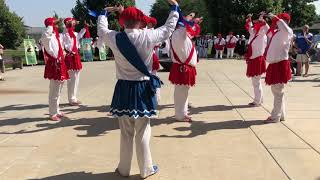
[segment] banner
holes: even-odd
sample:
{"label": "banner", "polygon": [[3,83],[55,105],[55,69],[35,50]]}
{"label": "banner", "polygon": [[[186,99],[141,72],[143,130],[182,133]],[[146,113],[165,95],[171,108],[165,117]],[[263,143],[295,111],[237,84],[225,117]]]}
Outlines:
{"label": "banner", "polygon": [[102,60],[107,60],[107,55],[109,51],[109,48],[104,45],[103,46],[99,48],[99,58],[102,62]]}
{"label": "banner", "polygon": [[35,49],[36,44],[34,39],[24,39],[25,56],[25,61],[27,65],[36,65],[37,63],[37,59]]}
{"label": "banner", "polygon": [[83,61],[93,61],[93,55],[92,42],[92,38],[84,38],[83,40],[82,38],[81,45],[81,52]]}

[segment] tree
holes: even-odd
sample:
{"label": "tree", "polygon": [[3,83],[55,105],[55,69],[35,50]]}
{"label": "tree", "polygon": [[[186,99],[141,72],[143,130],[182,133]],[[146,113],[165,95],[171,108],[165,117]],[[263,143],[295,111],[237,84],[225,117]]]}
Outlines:
{"label": "tree", "polygon": [[[202,31],[203,33],[212,32],[212,28],[213,26],[211,18],[209,15],[208,10],[207,3],[203,0],[183,0],[185,1],[180,1],[180,6],[184,14],[185,15],[186,15],[192,12],[195,12],[197,17],[204,17],[204,21],[201,25]],[[155,4],[153,5],[151,10],[150,12],[150,16],[154,17],[158,20],[158,24],[157,27],[163,25],[168,17],[170,10],[169,4],[168,4],[167,0],[157,0]]]}
{"label": "tree", "polygon": [[[254,18],[258,18],[259,12],[263,11],[276,13],[287,12],[292,14],[292,20],[291,27],[299,27],[305,24],[311,24],[320,17],[316,15],[315,6],[311,3],[317,0],[276,0],[278,1],[270,0],[185,0],[180,2],[181,9],[186,14],[192,11],[197,11],[200,16],[204,16],[205,20],[201,25],[202,29],[202,34],[205,34],[209,32],[216,34],[220,32],[227,35],[228,31],[233,31],[238,34],[242,34],[246,33],[244,26],[247,14],[251,13],[255,14]],[[160,26],[164,23],[168,14],[169,8],[165,0],[157,0],[153,6],[151,11],[151,15],[157,17]]]}
{"label": "tree", "polygon": [[[106,6],[113,6],[118,4],[122,4],[126,7],[135,5],[134,1],[130,0],[107,0],[108,4],[106,4],[106,0],[77,0],[75,6],[71,11],[73,15],[73,17],[80,21],[80,23],[76,28],[76,30],[80,30],[84,25],[84,21],[87,21],[90,25],[91,23],[90,30],[91,34],[95,37],[97,36],[97,32],[96,19],[92,17],[88,14],[88,9],[99,12]],[[109,19],[111,28],[114,29],[118,30],[121,28],[120,27],[115,18],[115,16],[111,16]]]}
{"label": "tree", "polygon": [[14,49],[18,47],[22,42],[23,40],[26,35],[26,31],[24,27],[23,18],[19,17],[17,14],[10,12],[9,8],[6,5],[4,0],[0,0],[0,43],[6,48],[10,48]]}
{"label": "tree", "polygon": [[310,4],[313,2],[317,0],[283,0],[283,4],[284,10],[291,13],[292,15],[292,20],[291,25],[294,27],[300,27],[306,24],[311,24],[315,21],[316,21],[318,17],[316,13],[316,8],[314,4]]}

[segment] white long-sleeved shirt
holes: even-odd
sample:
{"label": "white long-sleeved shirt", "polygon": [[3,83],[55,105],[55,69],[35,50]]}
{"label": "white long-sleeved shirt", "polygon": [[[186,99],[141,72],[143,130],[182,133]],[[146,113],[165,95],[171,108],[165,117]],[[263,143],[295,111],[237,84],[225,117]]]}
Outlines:
{"label": "white long-sleeved shirt", "polygon": [[293,30],[281,19],[279,19],[277,23],[278,27],[279,28],[277,33],[275,34],[270,43],[267,54],[266,61],[271,64],[279,62],[283,60],[288,60],[289,58],[289,51],[293,36]]}
{"label": "white long-sleeved shirt", "polygon": [[[219,45],[226,45],[226,42],[224,38],[221,39],[221,41],[220,40],[219,38],[216,38],[214,42],[214,45],[217,45],[218,43],[220,44]],[[219,42],[219,40],[220,42],[220,43]]]}
{"label": "white long-sleeved shirt", "polygon": [[[68,32],[69,31],[65,31],[65,33],[63,35],[64,48],[69,52],[71,52],[73,50],[73,46],[74,42],[72,41],[74,41],[72,37],[71,38]],[[77,41],[76,46],[77,44],[77,49],[81,48],[80,47],[80,41],[83,37],[85,35],[86,29],[82,29],[79,33],[75,32],[74,33],[76,37]]]}
{"label": "white long-sleeved shirt", "polygon": [[[250,59],[254,59],[258,57],[263,56],[266,48],[267,46],[267,35],[266,35],[270,27],[267,23],[265,25],[261,27],[259,33],[258,32],[258,37],[253,41],[252,46],[252,55],[250,58]],[[251,23],[250,21],[249,34],[250,32],[250,37],[248,43],[248,44],[253,40],[256,35],[256,33],[253,27],[252,21]]]}
{"label": "white long-sleeved shirt", "polygon": [[[182,63],[186,62],[187,58],[188,58],[193,47],[193,44],[191,40],[187,35],[186,29],[184,27],[180,27],[173,32],[172,37],[172,41],[171,39],[172,44],[171,45],[174,50]],[[197,63],[197,53],[198,52],[194,51],[192,58],[189,64],[190,65],[195,67]],[[180,64],[174,57],[171,49],[171,54],[172,54],[171,58],[174,63],[176,63]]]}
{"label": "white long-sleeved shirt", "polygon": [[[150,72],[152,71],[152,64],[153,50],[156,45],[166,40],[170,37],[172,33],[175,29],[179,16],[178,12],[172,11],[169,15],[168,19],[164,25],[154,30],[150,29],[146,29],[142,30],[138,29],[125,29],[126,34],[131,42],[136,48],[139,54]],[[116,75],[117,79],[137,81],[148,80],[149,78],[140,72],[130,64],[126,58],[122,55],[116,45],[116,41],[115,37],[118,32],[108,28],[108,20],[106,16],[98,16],[98,36],[103,39],[107,46],[111,48],[115,58],[116,68]]]}
{"label": "white long-sleeved shirt", "polygon": [[[227,37],[226,37],[226,43],[229,43],[229,41],[230,41],[230,43],[233,43],[236,44],[238,42],[238,38],[235,36],[234,35],[227,35]],[[231,39],[231,42],[230,39]],[[231,39],[232,38],[232,39]]]}
{"label": "white long-sleeved shirt", "polygon": [[[53,28],[52,26],[48,26],[46,29],[46,30],[42,35],[41,40],[40,40],[42,45],[46,51],[49,55],[55,58],[58,58],[59,50],[59,43],[53,30]],[[60,34],[60,41],[63,48],[63,36],[64,35]]]}

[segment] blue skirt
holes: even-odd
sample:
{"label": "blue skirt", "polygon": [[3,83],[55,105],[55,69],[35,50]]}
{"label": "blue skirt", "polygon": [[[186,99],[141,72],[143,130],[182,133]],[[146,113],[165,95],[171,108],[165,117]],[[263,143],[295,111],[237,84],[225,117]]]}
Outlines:
{"label": "blue skirt", "polygon": [[136,119],[140,117],[151,117],[156,115],[157,101],[155,94],[149,92],[150,81],[135,81],[119,80],[116,84],[112,101],[110,113],[116,117],[126,116],[133,117]]}

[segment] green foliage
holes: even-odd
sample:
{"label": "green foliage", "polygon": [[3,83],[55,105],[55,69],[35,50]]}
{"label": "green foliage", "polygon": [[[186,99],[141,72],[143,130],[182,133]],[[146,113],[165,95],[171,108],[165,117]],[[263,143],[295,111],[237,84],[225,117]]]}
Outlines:
{"label": "green foliage", "polygon": [[[202,31],[203,33],[212,32],[213,28],[212,19],[209,15],[208,7],[205,1],[201,0],[182,0],[184,1],[180,1],[180,7],[184,13],[184,15],[186,15],[192,12],[195,12],[197,17],[201,17],[201,15],[204,19],[204,21],[201,25]],[[153,5],[151,10],[150,12],[150,16],[155,17],[158,21],[158,26],[160,26],[164,24],[169,14],[170,10],[169,4],[168,4],[167,0],[157,0],[155,4]]]}
{"label": "green foliage", "polygon": [[[316,15],[314,4],[309,4],[317,0],[243,0],[184,0],[180,2],[180,6],[185,15],[192,11],[198,12],[198,16],[203,16],[205,21],[201,24],[202,30],[202,34],[211,33],[217,34],[219,32],[226,34],[230,31],[234,31],[238,34],[242,34],[246,33],[244,26],[247,14],[251,13],[255,14],[254,18],[258,18],[257,15],[262,11],[277,13],[288,12],[292,14],[292,18],[291,27],[299,27],[305,24],[311,24],[320,17]],[[169,12],[169,7],[166,0],[157,0],[153,6],[151,12],[151,16],[156,17],[160,25],[164,24]]]}
{"label": "green foliage", "polygon": [[26,36],[26,32],[23,21],[23,18],[19,17],[17,14],[10,12],[9,8],[6,5],[4,0],[0,0],[0,43],[6,48],[10,48],[14,49],[20,45],[23,41],[24,37]]}
{"label": "green foliage", "polygon": [[[84,21],[87,21],[90,25],[90,32],[93,37],[97,37],[97,32],[96,19],[91,17],[88,13],[88,9],[99,12],[100,11],[104,9],[104,7],[109,6],[113,6],[119,4],[121,4],[125,6],[125,7],[132,6],[134,5],[134,1],[122,0],[107,0],[108,4],[106,4],[106,0],[77,0],[75,6],[71,11],[73,15],[73,17],[80,21],[80,23],[76,28],[76,30],[80,31],[79,30],[84,27]],[[110,27],[119,31],[120,27],[115,17],[116,16],[111,16],[110,18],[109,16],[110,22]]]}

